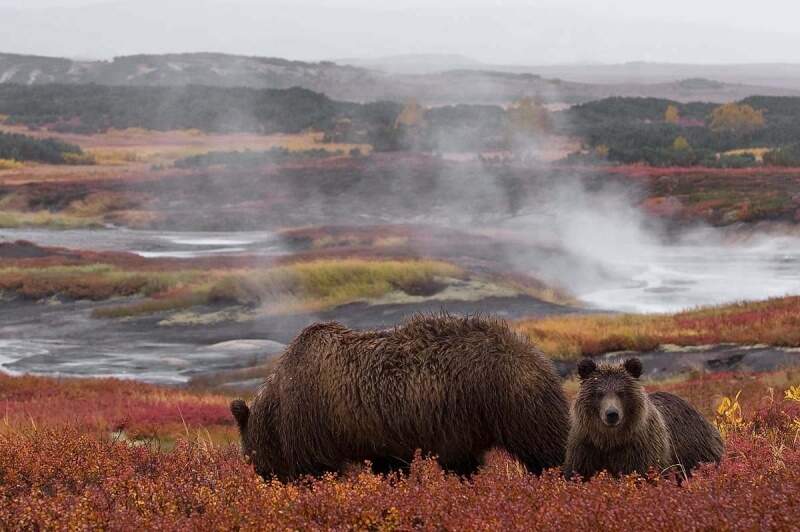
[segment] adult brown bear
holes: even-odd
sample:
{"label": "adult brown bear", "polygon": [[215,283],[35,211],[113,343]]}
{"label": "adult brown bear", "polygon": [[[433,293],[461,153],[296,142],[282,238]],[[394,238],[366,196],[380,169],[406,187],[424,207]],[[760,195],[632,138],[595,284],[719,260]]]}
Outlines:
{"label": "adult brown bear", "polygon": [[596,365],[592,359],[583,359],[577,367],[581,385],[572,410],[572,425],[569,436],[564,471],[569,478],[576,473],[587,478],[604,469],[613,475],[635,473],[646,474],[651,467],[661,472],[677,467],[681,474],[688,475],[701,462],[720,462],[725,446],[717,429],[686,401],[675,395],[666,392],[646,393],[639,380],[642,370],[641,362],[636,357],[625,361],[623,365]]}
{"label": "adult brown bear", "polygon": [[356,332],[336,323],[314,324],[301,332],[278,361],[274,373],[266,380],[249,407],[239,399],[230,405],[240,430],[243,450],[261,476],[288,480],[302,475],[341,470],[347,463],[370,460],[378,471],[393,469],[411,461],[416,450],[435,455],[443,468],[461,474],[471,474],[480,464],[486,450],[501,446],[533,472],[562,465],[569,426],[568,406],[552,363],[527,341],[511,331],[505,323],[482,317],[416,316],[403,325],[391,330]]}

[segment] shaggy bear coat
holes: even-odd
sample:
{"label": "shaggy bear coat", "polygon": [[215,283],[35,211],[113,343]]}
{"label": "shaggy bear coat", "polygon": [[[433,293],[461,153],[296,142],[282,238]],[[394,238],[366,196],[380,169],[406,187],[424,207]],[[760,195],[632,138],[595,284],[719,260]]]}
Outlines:
{"label": "shaggy bear coat", "polygon": [[596,365],[590,358],[579,362],[578,369],[581,385],[572,409],[572,424],[568,441],[564,472],[569,478],[577,473],[586,479],[605,469],[614,476],[633,473],[646,474],[651,467],[662,473],[676,468],[679,476],[688,476],[700,462],[720,462],[724,449],[723,441],[717,429],[686,401],[675,395],[666,392],[646,393],[639,380],[642,370],[641,362],[635,358],[627,360],[622,366]]}
{"label": "shaggy bear coat", "polygon": [[403,325],[390,330],[356,332],[334,322],[312,325],[301,332],[278,361],[274,373],[267,378],[249,407],[239,399],[230,406],[240,430],[243,450],[261,476],[291,479],[303,475],[342,470],[347,463],[370,460],[378,471],[386,471],[409,465],[416,451],[434,455],[445,469],[461,474],[472,474],[481,463],[484,453],[492,447],[502,447],[534,473],[563,464],[570,411],[552,362],[526,340],[511,331],[505,323],[482,317],[416,316]]}

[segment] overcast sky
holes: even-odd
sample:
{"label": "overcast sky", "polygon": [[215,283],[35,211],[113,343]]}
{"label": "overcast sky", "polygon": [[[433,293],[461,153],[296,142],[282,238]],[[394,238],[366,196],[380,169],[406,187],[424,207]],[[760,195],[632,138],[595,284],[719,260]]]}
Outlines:
{"label": "overcast sky", "polygon": [[0,51],[86,58],[103,58],[136,53],[211,51],[309,60],[428,53],[462,54],[487,63],[518,64],[648,61],[695,63],[800,62],[800,0],[762,0],[758,2],[734,0],[549,0],[539,1],[503,0],[408,0],[389,3],[371,0],[0,0]]}

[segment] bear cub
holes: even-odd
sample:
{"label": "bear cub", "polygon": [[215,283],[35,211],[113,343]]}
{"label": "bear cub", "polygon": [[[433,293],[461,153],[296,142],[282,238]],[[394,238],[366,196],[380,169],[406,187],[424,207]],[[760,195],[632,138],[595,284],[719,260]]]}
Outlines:
{"label": "bear cub", "polygon": [[622,365],[596,365],[592,359],[584,359],[578,365],[578,374],[581,381],[580,388],[572,408],[572,421],[568,440],[564,472],[568,478],[576,474],[589,478],[604,469],[614,476],[636,473],[645,475],[651,467],[662,472],[676,470],[680,476],[687,475],[701,462],[720,462],[724,449],[723,441],[717,429],[686,401],[675,395],[666,392],[646,393],[639,379],[643,368],[638,358],[627,359]]}

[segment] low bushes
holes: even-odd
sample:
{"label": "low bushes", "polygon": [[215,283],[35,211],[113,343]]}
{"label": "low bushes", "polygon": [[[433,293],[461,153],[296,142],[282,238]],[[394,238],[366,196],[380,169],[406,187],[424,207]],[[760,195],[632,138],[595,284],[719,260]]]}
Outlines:
{"label": "low bushes", "polygon": [[661,344],[698,345],[726,342],[745,344],[764,344],[795,347],[800,346],[800,297],[785,297],[763,301],[704,308],[668,315],[600,315],[555,317],[517,322],[517,328],[529,337],[550,355],[557,358],[575,358],[625,350],[645,351],[654,349]]}
{"label": "low bushes", "polygon": [[266,312],[285,313],[323,309],[354,301],[379,297],[395,290],[413,293],[442,277],[465,278],[467,274],[459,268],[446,262],[430,260],[385,260],[340,259],[303,262],[271,267],[225,270],[184,269],[180,270],[127,269],[106,264],[26,267],[18,266],[0,268],[0,290],[31,299],[40,299],[57,296],[73,299],[105,300],[117,297],[144,296],[148,299],[127,305],[102,308],[95,311],[95,317],[122,317],[188,308],[192,306],[213,303],[261,306]]}
{"label": "low bushes", "polygon": [[[797,403],[782,393],[788,375],[725,375],[679,384],[687,389],[701,389],[709,397],[741,388],[742,424],[727,431],[725,457],[720,467],[703,466],[691,479],[679,485],[672,480],[626,478],[617,480],[602,475],[588,482],[565,481],[555,470],[538,477],[525,473],[519,464],[500,452],[491,453],[485,467],[468,481],[445,473],[432,460],[416,459],[408,476],[382,477],[356,465],[346,475],[309,479],[290,484],[261,480],[241,456],[238,448],[206,435],[221,423],[229,423],[223,398],[110,380],[90,381],[0,377],[0,404],[5,404],[5,417],[0,423],[0,528],[5,530],[30,529],[148,529],[171,530],[204,529],[330,530],[335,529],[384,530],[787,530],[796,529],[800,506],[800,446],[789,416],[779,416]],[[179,442],[168,450],[157,440],[148,443],[96,430],[114,430],[116,413],[131,416],[130,428],[150,424],[156,427],[178,426]],[[782,385],[775,394],[768,391],[778,378]],[[237,439],[233,427],[227,426],[229,440]]]}
{"label": "low bushes", "polygon": [[81,159],[84,155],[80,147],[62,141],[54,138],[40,139],[20,134],[0,132],[0,159],[23,161],[32,161],[55,164],[69,164]]}
{"label": "low bushes", "polygon": [[137,295],[151,295],[156,294],[180,283],[190,282],[200,275],[196,272],[147,272],[123,271],[111,266],[101,264],[89,266],[58,266],[39,268],[22,268],[16,267],[0,269],[0,291],[8,291],[27,298],[40,299],[55,296],[61,296],[73,299],[106,300],[113,297]]}
{"label": "low bushes", "polygon": [[298,305],[305,308],[327,308],[355,300],[379,297],[394,290],[413,291],[415,287],[431,281],[436,277],[464,277],[464,271],[446,262],[422,260],[412,261],[373,261],[357,259],[345,259],[332,261],[315,261],[276,267],[266,270],[227,276],[211,288],[209,295],[210,301],[223,301],[264,304],[276,311],[285,312]]}
{"label": "low bushes", "polygon": [[277,314],[316,311],[355,301],[377,298],[396,290],[411,292],[439,277],[466,277],[461,269],[446,262],[427,260],[383,260],[342,259],[312,261],[279,266],[241,270],[211,271],[195,275],[182,286],[168,282],[166,287],[178,289],[156,294],[154,298],[128,305],[98,309],[94,312],[95,317],[117,318],[163,311],[183,309],[202,304],[224,304],[258,306],[262,312]]}

